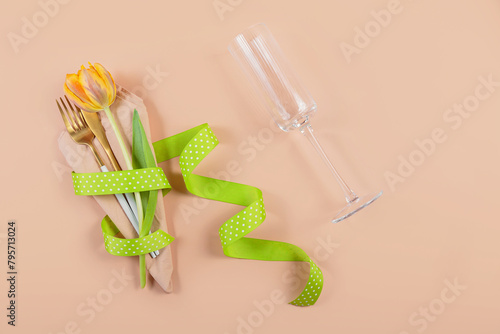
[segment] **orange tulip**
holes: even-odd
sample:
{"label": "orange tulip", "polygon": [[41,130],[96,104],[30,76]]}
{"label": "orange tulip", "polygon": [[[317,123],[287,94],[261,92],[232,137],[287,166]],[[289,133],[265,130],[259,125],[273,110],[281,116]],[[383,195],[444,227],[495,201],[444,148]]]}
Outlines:
{"label": "orange tulip", "polygon": [[97,63],[93,65],[89,62],[89,69],[85,68],[83,65],[77,74],[67,74],[65,83],[64,90],[69,99],[82,109],[91,112],[96,112],[108,108],[114,101],[116,97],[116,85],[110,73],[101,65]]}

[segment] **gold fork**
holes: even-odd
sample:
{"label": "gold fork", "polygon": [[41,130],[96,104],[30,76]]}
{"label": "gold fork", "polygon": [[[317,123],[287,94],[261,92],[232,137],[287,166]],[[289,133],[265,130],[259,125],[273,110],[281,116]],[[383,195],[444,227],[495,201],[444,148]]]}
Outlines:
{"label": "gold fork", "polygon": [[[69,107],[69,109],[62,98],[60,98],[61,105],[58,100],[55,100],[66,127],[72,139],[77,143],[86,145],[90,148],[96,159],[102,172],[109,172],[95,148],[93,141],[95,137],[94,133],[91,130],[85,120],[80,109],[75,106],[75,109],[65,95],[66,101]],[[115,195],[126,215],[136,231],[139,235],[139,223],[123,194],[120,193]],[[154,259],[157,255],[152,252],[150,254]]]}
{"label": "gold fork", "polygon": [[56,102],[62,117],[65,125],[72,139],[77,143],[86,145],[90,148],[100,167],[105,166],[101,158],[97,152],[93,143],[94,135],[93,133],[80,116],[78,112],[73,109],[71,104],[66,96],[65,97],[67,102],[71,109],[71,113],[62,98],[60,98],[62,106],[64,107],[64,113],[57,99]]}

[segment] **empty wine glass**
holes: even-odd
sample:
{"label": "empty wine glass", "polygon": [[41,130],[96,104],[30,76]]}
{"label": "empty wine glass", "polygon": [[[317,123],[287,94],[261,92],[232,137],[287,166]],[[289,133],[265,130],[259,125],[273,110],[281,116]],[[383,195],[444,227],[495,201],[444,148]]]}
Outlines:
{"label": "empty wine glass", "polygon": [[230,52],[250,80],[259,98],[278,126],[286,132],[296,129],[300,130],[310,142],[328,167],[338,182],[345,196],[347,204],[331,221],[335,223],[347,218],[370,204],[382,195],[382,191],[358,197],[337,171],[327,156],[314,135],[312,127],[309,122],[310,118],[317,110],[316,103],[307,91],[301,84],[286,60],[278,44],[265,24],[261,23],[248,28],[233,39],[228,48]]}

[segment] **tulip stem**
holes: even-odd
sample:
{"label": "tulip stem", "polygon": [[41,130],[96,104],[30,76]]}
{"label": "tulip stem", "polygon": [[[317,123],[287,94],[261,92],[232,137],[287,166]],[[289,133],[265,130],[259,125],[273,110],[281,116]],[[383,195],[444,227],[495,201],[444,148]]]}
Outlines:
{"label": "tulip stem", "polygon": [[133,169],[131,158],[130,156],[122,135],[114,117],[109,107],[106,107],[104,110],[107,117],[111,124],[113,131],[114,131],[117,138],[124,157],[127,168],[128,169]]}
{"label": "tulip stem", "polygon": [[[128,170],[132,170],[133,168],[131,156],[130,156],[124,140],[120,130],[112,113],[109,107],[103,108],[110,123],[119,143],[122,153],[124,157],[126,166]],[[139,225],[139,233],[142,229],[143,219],[143,210],[141,197],[139,192],[135,192],[134,195],[137,206]],[[144,288],[146,284],[146,279],[145,256],[140,254],[140,277],[141,287]]]}

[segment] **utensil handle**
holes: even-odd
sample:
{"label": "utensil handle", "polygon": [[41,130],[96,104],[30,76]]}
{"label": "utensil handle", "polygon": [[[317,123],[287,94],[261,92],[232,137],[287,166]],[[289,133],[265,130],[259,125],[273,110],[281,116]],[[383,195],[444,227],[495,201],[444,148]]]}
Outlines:
{"label": "utensil handle", "polygon": [[119,171],[121,170],[119,163],[118,163],[114,154],[111,148],[108,143],[107,145],[102,145],[112,165],[114,169],[114,170]]}
{"label": "utensil handle", "polygon": [[[139,228],[139,224],[138,219],[132,210],[124,195],[121,193],[117,193],[119,194],[115,194],[115,196],[128,219],[130,223],[131,223],[138,235],[140,235]],[[105,165],[101,166],[101,171],[105,172],[109,171]],[[149,254],[155,259],[156,255],[153,251]]]}
{"label": "utensil handle", "polygon": [[[129,205],[134,214],[138,221],[138,214],[137,205],[133,196],[131,193],[126,193],[124,194]],[[155,251],[154,253],[157,257],[159,255],[159,251]],[[151,230],[149,233],[151,234]]]}
{"label": "utensil handle", "polygon": [[132,211],[137,219],[138,221],[138,212],[137,205],[135,201],[134,196],[130,193],[126,193],[124,194],[129,205]]}

